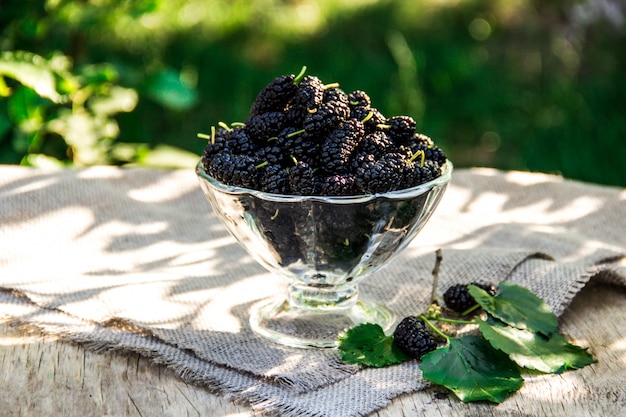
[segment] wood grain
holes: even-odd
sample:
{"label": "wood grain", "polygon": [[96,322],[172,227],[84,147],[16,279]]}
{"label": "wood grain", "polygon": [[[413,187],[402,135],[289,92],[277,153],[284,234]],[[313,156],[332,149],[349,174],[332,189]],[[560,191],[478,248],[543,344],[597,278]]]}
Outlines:
{"label": "wood grain", "polygon": [[[249,407],[234,404],[202,388],[186,384],[167,368],[152,364],[146,359],[134,354],[92,352],[81,346],[59,340],[55,337],[34,332],[26,333],[4,321],[0,323],[0,416],[217,416],[240,417],[250,415]],[[620,417],[626,415],[626,291],[608,286],[592,285],[582,290],[562,318],[561,330],[576,344],[588,347],[599,362],[583,369],[558,375],[525,375],[525,386],[500,405],[480,404],[463,404],[443,390],[432,388],[424,392],[397,398],[386,408],[371,415],[379,417],[420,416],[453,416],[458,417],[483,416],[589,416]]]}

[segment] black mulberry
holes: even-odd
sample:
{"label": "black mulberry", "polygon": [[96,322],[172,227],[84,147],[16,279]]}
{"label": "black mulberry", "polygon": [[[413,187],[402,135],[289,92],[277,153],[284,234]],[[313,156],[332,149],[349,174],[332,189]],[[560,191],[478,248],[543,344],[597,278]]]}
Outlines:
{"label": "black mulberry", "polygon": [[301,107],[303,110],[316,108],[322,103],[324,92],[324,84],[317,76],[304,76],[300,82],[296,91],[294,100],[291,104],[295,107]]}
{"label": "black mulberry", "polygon": [[226,145],[229,150],[233,153],[238,154],[253,154],[257,148],[256,144],[252,141],[248,134],[246,129],[242,127],[237,127],[226,131],[224,137],[226,140]]}
{"label": "black mulberry", "polygon": [[211,161],[208,168],[208,173],[217,180],[230,185],[241,187],[254,189],[258,188],[258,173],[255,165],[255,161],[253,157],[248,155],[237,155],[224,151],[215,155]]}
{"label": "black mulberry", "polygon": [[382,113],[375,108],[371,107],[365,107],[358,106],[354,107],[350,107],[350,117],[362,121],[366,129],[366,133],[370,133],[377,130],[379,128],[377,126],[384,123],[386,119]]}
{"label": "black mulberry", "polygon": [[294,82],[295,75],[291,74],[277,77],[262,89],[253,103],[251,107],[250,113],[254,115],[268,112],[279,111],[283,111],[288,101],[295,93],[298,87]]}
{"label": "black mulberry", "polygon": [[415,133],[416,123],[414,119],[409,116],[393,116],[388,119],[377,127],[388,131],[389,134],[398,145],[409,140]]}
{"label": "black mulberry", "polygon": [[356,175],[356,182],[360,189],[365,193],[381,193],[396,190],[402,178],[402,170],[403,172],[402,160],[397,157],[397,154],[389,154],[374,162],[366,162],[357,168]]}
{"label": "black mulberry", "polygon": [[[468,284],[456,284],[449,287],[443,294],[443,299],[446,307],[456,312],[461,313],[476,305],[476,301],[470,294],[468,290]],[[495,295],[497,291],[495,286],[491,284],[483,284],[474,282],[470,285],[474,285],[484,290],[492,296]]]}
{"label": "black mulberry", "polygon": [[285,128],[285,118],[283,112],[267,112],[265,113],[251,115],[245,122],[245,128],[250,138],[258,143],[265,143],[269,138],[274,137]]}
{"label": "black mulberry", "polygon": [[304,130],[295,130],[295,128],[287,128],[280,133],[277,138],[278,145],[283,147],[287,153],[298,161],[304,162],[314,167],[316,166],[321,144],[313,140],[306,136]]}
{"label": "black mulberry", "polygon": [[287,169],[280,165],[268,165],[258,169],[262,174],[260,180],[260,190],[264,192],[278,194],[289,194],[289,178]]}
{"label": "black mulberry", "polygon": [[316,187],[317,181],[314,175],[313,169],[305,162],[298,161],[296,165],[289,168],[288,176],[291,193],[295,195],[315,195],[317,186]]}
{"label": "black mulberry", "polygon": [[321,168],[330,173],[344,173],[348,171],[350,167],[349,163],[354,153],[364,136],[364,128],[362,123],[354,119],[349,119],[341,124],[328,135],[321,149],[321,153],[319,160]]}
{"label": "black mulberry", "polygon": [[363,152],[367,154],[374,155],[374,157],[378,159],[382,157],[387,153],[396,151],[395,145],[392,139],[384,132],[380,131],[376,131],[366,135],[361,144],[360,149]]}
{"label": "black mulberry", "polygon": [[341,122],[349,118],[350,112],[349,106],[345,103],[341,101],[330,101],[321,104],[319,107],[313,109],[309,109],[306,117],[305,117],[303,126],[305,130],[310,137],[323,137]]}
{"label": "black mulberry", "polygon": [[348,102],[351,107],[369,107],[371,104],[371,100],[368,94],[360,90],[356,90],[348,95]]}
{"label": "black mulberry", "polygon": [[320,190],[322,195],[337,196],[349,196],[359,194],[354,175],[350,174],[335,174],[324,178],[320,185]]}
{"label": "black mulberry", "polygon": [[393,334],[393,343],[405,353],[410,356],[417,359],[430,352],[436,349],[438,344],[435,338],[429,333],[426,322],[414,316],[410,316],[403,319],[396,328]]}

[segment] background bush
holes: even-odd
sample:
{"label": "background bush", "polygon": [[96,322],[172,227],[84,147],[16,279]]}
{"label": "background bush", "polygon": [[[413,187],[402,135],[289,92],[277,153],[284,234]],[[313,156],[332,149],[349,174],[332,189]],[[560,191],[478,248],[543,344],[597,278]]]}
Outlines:
{"label": "background bush", "polygon": [[561,173],[571,179],[626,186],[626,76],[624,1],[456,0],[145,0],[4,0],[0,8],[0,163],[42,165],[138,164],[173,167],[192,165],[205,144],[195,136],[221,121],[243,121],[257,92],[278,74],[297,73],[303,65],[327,83],[338,81],[346,92],[361,88],[369,93],[375,106],[387,115],[408,114],[417,120],[418,130],[432,137],[459,167],[480,166]]}

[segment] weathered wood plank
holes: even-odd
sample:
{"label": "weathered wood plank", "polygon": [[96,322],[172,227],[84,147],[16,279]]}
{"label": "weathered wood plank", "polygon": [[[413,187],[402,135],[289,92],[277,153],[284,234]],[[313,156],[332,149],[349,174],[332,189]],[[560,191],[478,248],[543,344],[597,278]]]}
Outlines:
{"label": "weathered wood plank", "polygon": [[[248,407],[235,405],[204,389],[184,383],[170,369],[155,365],[135,354],[96,353],[77,345],[60,341],[54,337],[37,333],[25,333],[5,322],[0,324],[0,415],[29,417],[54,415],[107,416],[213,416],[243,417],[251,413]],[[397,398],[388,408],[372,414],[377,417],[419,416],[561,416],[576,417],[589,416],[620,417],[626,414],[626,291],[606,286],[591,286],[582,291],[562,319],[562,330],[578,345],[589,346],[599,363],[584,369],[559,375],[527,375],[525,386],[501,405],[477,404],[463,404],[440,389],[432,388],[426,392]]]}

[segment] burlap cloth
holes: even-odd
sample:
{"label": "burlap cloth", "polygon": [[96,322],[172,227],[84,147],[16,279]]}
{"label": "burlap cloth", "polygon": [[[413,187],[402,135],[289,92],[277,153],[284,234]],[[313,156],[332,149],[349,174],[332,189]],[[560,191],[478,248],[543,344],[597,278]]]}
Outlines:
{"label": "burlap cloth", "polygon": [[[425,388],[416,361],[382,369],[365,369],[341,364],[337,352],[282,348],[252,334],[247,320],[251,304],[284,291],[285,281],[270,275],[250,258],[220,224],[202,193],[192,170],[166,171],[104,167],[76,170],[48,171],[0,165],[0,289],[0,315],[11,317],[15,322],[39,328],[93,348],[137,352],[172,368],[185,380],[216,390],[232,399],[250,402],[252,408],[287,416],[363,416],[385,406],[393,397]],[[626,190],[592,185],[547,175],[476,169],[457,171],[436,213],[417,239],[392,263],[360,284],[361,295],[389,306],[400,318],[423,311],[429,302],[436,248],[443,248],[439,293],[453,282],[508,280],[522,284],[544,298],[559,316],[567,307],[575,295],[591,279],[626,286]]]}

